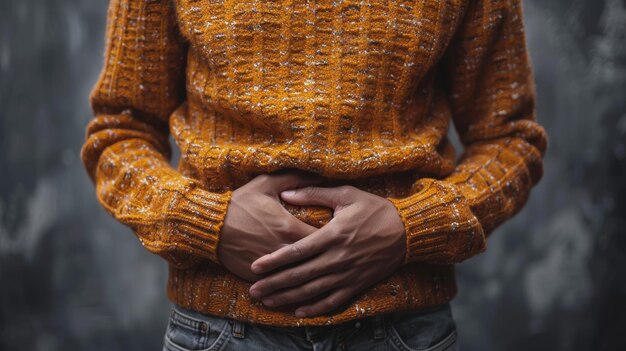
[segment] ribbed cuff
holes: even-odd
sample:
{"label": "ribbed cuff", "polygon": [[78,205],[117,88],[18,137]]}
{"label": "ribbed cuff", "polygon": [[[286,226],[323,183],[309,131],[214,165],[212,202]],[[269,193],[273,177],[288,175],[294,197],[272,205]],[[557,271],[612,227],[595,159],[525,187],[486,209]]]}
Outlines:
{"label": "ribbed cuff", "polygon": [[171,203],[169,211],[172,234],[177,236],[169,239],[193,254],[208,259],[217,264],[221,264],[217,253],[220,237],[232,191],[228,190],[224,192],[211,192],[198,188],[194,188],[190,191],[181,195]]}
{"label": "ribbed cuff", "polygon": [[404,264],[417,261],[446,264],[458,263],[486,249],[486,239],[481,225],[476,217],[472,212],[466,199],[454,184],[445,181],[432,178],[422,178],[416,182],[417,191],[408,197],[400,198],[387,197],[397,209],[405,226],[406,234],[406,252]]}

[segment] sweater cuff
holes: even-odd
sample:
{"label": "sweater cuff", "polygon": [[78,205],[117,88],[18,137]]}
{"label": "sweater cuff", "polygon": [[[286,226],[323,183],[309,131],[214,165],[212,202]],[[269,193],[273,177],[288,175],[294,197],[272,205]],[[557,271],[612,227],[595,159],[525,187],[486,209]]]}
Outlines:
{"label": "sweater cuff", "polygon": [[220,237],[232,191],[228,190],[224,192],[211,192],[196,187],[188,192],[178,195],[171,203],[169,210],[170,219],[169,224],[172,236],[169,241],[185,248],[194,255],[208,259],[217,264],[221,264],[217,253]]}
{"label": "sweater cuff", "polygon": [[408,197],[399,198],[387,197],[397,209],[405,227],[406,241],[406,252],[403,264],[420,261],[425,262],[444,264],[451,264],[460,262],[476,254],[486,250],[486,239],[482,227],[477,218],[472,212],[467,200],[454,184],[445,181],[432,178],[422,178],[416,182],[415,187],[418,190]]}

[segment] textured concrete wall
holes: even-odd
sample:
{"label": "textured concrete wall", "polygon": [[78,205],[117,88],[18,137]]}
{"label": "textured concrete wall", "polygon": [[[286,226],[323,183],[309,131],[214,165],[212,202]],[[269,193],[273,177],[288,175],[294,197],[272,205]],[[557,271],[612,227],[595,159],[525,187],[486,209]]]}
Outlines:
{"label": "textured concrete wall", "polygon": [[[78,157],[90,112],[87,97],[101,67],[106,1],[66,0],[0,0],[0,233],[0,350],[157,350],[161,344],[169,305],[164,294],[166,263],[143,249],[131,232],[108,216],[95,200],[95,194]],[[453,303],[461,337],[461,350],[601,350],[626,349],[626,255],[625,178],[626,161],[626,6],[624,0],[525,0],[527,36],[537,78],[539,119],[550,135],[550,149],[545,161],[545,177],[533,192],[525,209],[498,229],[490,239],[488,251],[458,265],[460,293]]]}

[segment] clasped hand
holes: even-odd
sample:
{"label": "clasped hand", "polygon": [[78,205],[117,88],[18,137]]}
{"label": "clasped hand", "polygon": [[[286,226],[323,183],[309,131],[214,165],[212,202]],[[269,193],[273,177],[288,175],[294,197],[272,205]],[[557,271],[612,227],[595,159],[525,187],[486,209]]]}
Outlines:
{"label": "clasped hand", "polygon": [[[254,282],[249,291],[252,297],[259,299],[270,308],[304,301],[325,295],[309,304],[298,307],[294,313],[299,317],[311,317],[327,313],[347,302],[361,291],[387,277],[402,265],[406,248],[405,229],[397,211],[391,202],[382,197],[348,185],[333,187],[315,187],[321,178],[314,174],[299,172],[276,174],[263,174],[234,191],[224,224],[218,252],[221,261],[227,269],[247,280]],[[286,202],[296,205],[318,205],[330,207],[334,210],[333,218],[321,228],[311,226],[297,219],[280,204],[279,196]]]}

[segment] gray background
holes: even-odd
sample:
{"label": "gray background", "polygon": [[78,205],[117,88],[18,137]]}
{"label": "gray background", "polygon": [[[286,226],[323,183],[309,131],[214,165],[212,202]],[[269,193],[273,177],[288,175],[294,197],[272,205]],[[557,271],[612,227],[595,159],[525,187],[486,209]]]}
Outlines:
{"label": "gray background", "polygon": [[[0,350],[157,350],[161,345],[169,304],[165,297],[166,264],[158,257],[147,253],[128,229],[109,217],[95,200],[95,192],[77,155],[84,139],[84,127],[91,116],[87,98],[102,64],[106,1],[68,0],[0,0]],[[626,350],[626,240],[625,232],[626,170],[626,7],[623,0],[525,0],[524,5],[527,36],[537,79],[539,121],[547,128],[551,143],[545,162],[545,175],[522,211],[499,228],[490,239],[488,251],[464,262],[458,266],[460,291],[452,306],[458,323],[462,350]]]}

